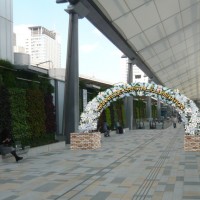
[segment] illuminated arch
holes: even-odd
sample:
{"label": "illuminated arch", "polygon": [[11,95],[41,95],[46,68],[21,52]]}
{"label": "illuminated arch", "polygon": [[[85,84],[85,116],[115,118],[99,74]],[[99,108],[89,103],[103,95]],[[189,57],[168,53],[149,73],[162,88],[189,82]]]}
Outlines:
{"label": "illuminated arch", "polygon": [[110,103],[127,96],[151,96],[162,101],[163,102],[172,106],[174,106],[181,116],[183,121],[185,125],[185,130],[186,134],[193,135],[197,132],[197,123],[200,123],[198,116],[199,112],[197,107],[194,102],[178,92],[173,90],[166,87],[161,87],[163,86],[150,83],[132,83],[130,84],[125,84],[117,85],[104,91],[99,93],[93,100],[88,103],[83,113],[81,114],[81,118],[79,128],[79,132],[94,132],[97,128],[97,122],[100,115],[104,109],[108,107]]}

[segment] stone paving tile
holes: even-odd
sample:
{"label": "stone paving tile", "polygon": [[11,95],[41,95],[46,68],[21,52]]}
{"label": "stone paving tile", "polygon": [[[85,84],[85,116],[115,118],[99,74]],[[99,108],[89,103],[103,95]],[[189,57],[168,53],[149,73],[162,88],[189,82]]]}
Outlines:
{"label": "stone paving tile", "polygon": [[98,192],[93,198],[90,199],[93,200],[103,200],[107,199],[107,197],[112,193],[110,192],[100,192],[102,191]]}
{"label": "stone paving tile", "polygon": [[34,191],[43,192],[48,192],[52,190],[60,184],[58,183],[46,183],[42,185],[41,185],[37,188],[34,189]]}
{"label": "stone paving tile", "polygon": [[28,200],[26,199],[41,200],[49,199],[68,200],[104,200],[127,200],[138,199],[167,200],[200,199],[200,156],[199,152],[184,152],[183,147],[184,128],[179,124],[176,129],[170,128],[162,130],[138,130],[128,131],[121,135],[112,133],[110,138],[102,138],[102,148],[94,150],[78,150],[72,151],[68,146],[64,149],[48,153],[40,154],[36,157],[28,157],[20,163],[14,163],[12,159],[0,163],[0,200]]}
{"label": "stone paving tile", "polygon": [[15,195],[13,195],[5,198],[3,199],[5,200],[13,200],[19,197]]}

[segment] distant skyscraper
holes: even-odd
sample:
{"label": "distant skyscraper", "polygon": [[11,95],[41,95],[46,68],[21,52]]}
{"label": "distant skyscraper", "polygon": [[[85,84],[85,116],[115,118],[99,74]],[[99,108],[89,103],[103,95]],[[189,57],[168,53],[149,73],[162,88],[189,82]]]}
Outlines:
{"label": "distant skyscraper", "polygon": [[121,69],[122,81],[123,83],[127,83],[127,77],[128,69],[128,65],[127,60],[128,62],[127,58],[122,58],[121,61]]}
{"label": "distant skyscraper", "polygon": [[8,60],[9,61],[13,63],[13,24],[13,0],[0,0],[0,59]]}
{"label": "distant skyscraper", "polygon": [[133,82],[143,82],[148,83],[149,79],[149,78],[137,65],[133,65]]}
{"label": "distant skyscraper", "polygon": [[[133,67],[133,82],[143,82],[148,83],[149,79],[149,77],[136,65],[131,66]],[[122,62],[122,72],[123,82],[126,83],[127,83],[127,79],[128,67],[128,58],[126,58],[124,59],[123,57]]]}
{"label": "distant skyscraper", "polygon": [[54,31],[50,31],[47,29],[41,26],[34,26],[30,27],[18,26],[20,27],[15,27],[14,31],[16,35],[16,46],[14,47],[14,51],[17,52],[26,53],[30,55],[31,65],[33,65],[45,68],[60,68],[61,66],[61,47],[60,43],[58,39],[58,35]]}

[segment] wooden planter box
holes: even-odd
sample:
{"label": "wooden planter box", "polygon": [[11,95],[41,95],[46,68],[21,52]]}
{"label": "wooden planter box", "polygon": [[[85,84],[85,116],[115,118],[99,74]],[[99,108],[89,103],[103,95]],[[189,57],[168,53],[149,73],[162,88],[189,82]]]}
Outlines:
{"label": "wooden planter box", "polygon": [[93,132],[95,133],[71,133],[70,136],[70,143],[71,141],[70,147],[72,150],[79,149],[85,150],[90,149],[96,149],[101,147],[101,133],[97,132]]}
{"label": "wooden planter box", "polygon": [[184,150],[187,151],[200,151],[200,135],[185,135],[184,140]]}

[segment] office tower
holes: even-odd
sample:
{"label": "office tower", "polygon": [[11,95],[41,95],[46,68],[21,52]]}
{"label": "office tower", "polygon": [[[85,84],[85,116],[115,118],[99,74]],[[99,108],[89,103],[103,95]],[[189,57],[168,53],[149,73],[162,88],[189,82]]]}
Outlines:
{"label": "office tower", "polygon": [[[133,73],[133,82],[143,82],[148,83],[149,79],[149,77],[136,65],[132,65],[133,71],[132,69]],[[122,58],[122,62],[121,66],[122,76],[123,81],[121,82],[127,83],[127,79],[128,67],[128,58]]]}
{"label": "office tower", "polygon": [[30,55],[31,65],[32,65],[49,69],[50,68],[60,68],[61,66],[61,46],[58,38],[58,34],[54,31],[51,31],[41,26],[25,26],[27,27],[21,26],[22,27],[18,26],[19,27],[15,27],[14,31],[16,35],[16,41],[15,52],[17,52],[26,53]]}
{"label": "office tower", "polygon": [[13,63],[13,0],[1,0],[0,3],[0,59],[8,60],[9,61]]}
{"label": "office tower", "polygon": [[148,83],[149,79],[148,77],[137,65],[133,65],[133,82],[143,82]]}

